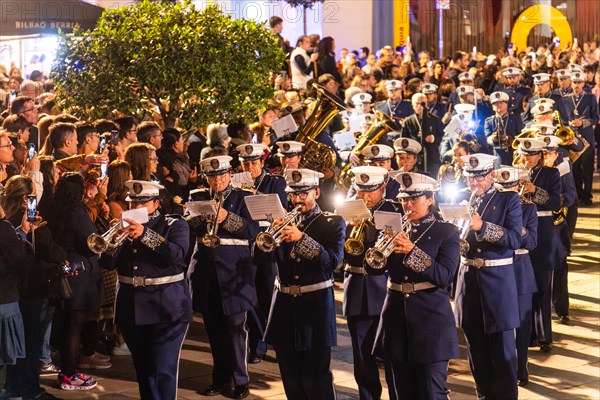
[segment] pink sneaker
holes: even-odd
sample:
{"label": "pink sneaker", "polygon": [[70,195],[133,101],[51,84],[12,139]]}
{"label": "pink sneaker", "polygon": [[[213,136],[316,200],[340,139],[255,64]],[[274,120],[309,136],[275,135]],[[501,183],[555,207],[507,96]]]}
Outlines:
{"label": "pink sneaker", "polygon": [[70,377],[63,376],[59,387],[63,390],[91,390],[97,386],[97,383],[91,376],[85,375],[77,372]]}

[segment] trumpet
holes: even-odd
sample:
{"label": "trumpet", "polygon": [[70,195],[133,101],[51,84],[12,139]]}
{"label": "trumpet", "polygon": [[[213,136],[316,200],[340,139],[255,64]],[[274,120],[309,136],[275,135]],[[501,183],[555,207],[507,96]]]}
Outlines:
{"label": "trumpet", "polygon": [[296,222],[300,214],[300,209],[303,205],[297,205],[294,209],[286,214],[283,218],[283,224],[275,227],[272,223],[265,232],[260,232],[256,238],[256,244],[259,249],[264,252],[271,252],[275,250],[275,248],[279,246],[283,240],[283,236],[282,232],[285,227]]}
{"label": "trumpet", "polygon": [[473,216],[477,210],[481,202],[482,197],[481,196],[476,199],[475,200],[476,192],[475,190],[471,195],[469,201],[469,218],[460,220],[457,226],[459,228],[460,236],[460,244],[461,254],[465,254],[470,250],[470,246],[466,239],[470,231],[470,224]]}
{"label": "trumpet", "polygon": [[202,244],[207,247],[212,248],[216,248],[220,243],[220,239],[217,235],[218,230],[219,226],[218,222],[218,217],[223,204],[224,199],[222,195],[218,191],[218,186],[213,200],[217,201],[217,206],[216,213],[213,220],[207,224],[207,233],[202,236]]}
{"label": "trumpet", "polygon": [[364,244],[366,236],[366,230],[369,220],[367,219],[362,219],[359,223],[354,226],[348,239],[345,241],[344,248],[347,253],[353,256],[357,256],[363,253],[364,249]]}
{"label": "trumpet", "polygon": [[103,234],[93,233],[87,237],[87,242],[88,248],[93,252],[97,254],[101,254],[120,247],[127,238],[129,233],[125,228],[122,220],[119,221]]}
{"label": "trumpet", "polygon": [[402,228],[400,231],[396,232],[390,229],[386,229],[381,239],[380,238],[374,247],[366,251],[365,258],[366,262],[371,268],[379,270],[384,268],[386,266],[388,257],[395,249],[394,241],[399,234],[404,233],[408,234],[412,228],[412,224],[408,217],[411,211],[407,211],[402,218]]}

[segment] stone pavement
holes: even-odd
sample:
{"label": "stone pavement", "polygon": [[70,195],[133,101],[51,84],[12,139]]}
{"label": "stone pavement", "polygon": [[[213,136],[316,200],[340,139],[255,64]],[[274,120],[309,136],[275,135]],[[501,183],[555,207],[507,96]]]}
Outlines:
{"label": "stone pavement", "polygon": [[[519,389],[519,399],[600,399],[600,205],[600,177],[595,174],[594,206],[580,209],[572,256],[569,260],[569,284],[571,295],[571,322],[567,325],[553,324],[555,342],[551,353],[542,353],[535,349],[530,349],[530,382],[528,386]],[[196,318],[183,347],[179,375],[179,399],[196,399],[202,397],[197,392],[206,388],[211,382],[211,365],[212,361],[201,318]],[[122,400],[139,398],[134,371],[129,357],[112,357],[113,368],[107,370],[90,371],[99,381],[98,389],[88,392],[66,392],[55,389],[55,375],[41,378],[45,388],[57,396],[67,399],[93,399]],[[336,283],[336,296],[338,312],[338,346],[333,349],[332,367],[338,399],[358,399],[358,393],[352,370],[352,355],[350,339],[345,319],[340,316],[342,295],[341,284]],[[258,364],[250,365],[251,383],[251,394],[249,399],[285,399],[284,393],[273,352],[269,350],[268,359]],[[459,335],[461,358],[450,362],[448,383],[452,399],[475,399],[474,382],[467,363],[464,339],[461,331]],[[215,400],[227,398],[218,395]],[[388,398],[385,386],[384,399]],[[381,378],[384,385],[383,370]]]}

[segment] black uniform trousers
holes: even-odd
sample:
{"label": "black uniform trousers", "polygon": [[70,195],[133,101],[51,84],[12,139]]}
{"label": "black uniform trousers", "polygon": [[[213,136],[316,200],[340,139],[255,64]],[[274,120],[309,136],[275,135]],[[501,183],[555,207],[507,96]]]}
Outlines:
{"label": "black uniform trousers", "polygon": [[520,320],[520,327],[516,329],[517,366],[517,376],[519,380],[527,380],[529,375],[528,368],[528,349],[531,338],[532,326],[532,293],[518,295],[518,301]]}
{"label": "black uniform trousers", "polygon": [[[566,259],[561,261],[561,267],[554,271],[553,282],[552,302],[556,313],[559,316],[569,316],[569,300],[568,277],[568,259]],[[576,203],[567,208],[568,210],[566,220],[567,226],[569,230],[569,237],[572,241],[573,234],[578,216],[578,207]]]}
{"label": "black uniform trousers", "polygon": [[211,349],[213,360],[212,383],[219,386],[230,384],[232,377],[235,385],[242,385],[249,383],[249,377],[247,365],[248,341],[248,334],[246,327],[247,311],[230,315],[224,315],[219,285],[216,278],[212,277],[209,295],[209,306],[203,318]]}
{"label": "black uniform trousers", "polygon": [[[467,324],[462,324],[467,343],[469,363],[476,385],[478,398],[487,400],[504,399],[517,399],[518,394],[517,377],[517,360],[515,334],[514,329],[507,330],[491,333],[486,333],[484,327],[483,312],[480,301],[473,301],[468,303],[469,313],[473,319]],[[477,287],[475,289],[479,292],[481,288]]]}
{"label": "black uniform trousers", "polygon": [[592,200],[592,188],[594,164],[594,149],[590,145],[580,157],[573,165],[573,175],[579,200]]}
{"label": "black uniform trousers", "polygon": [[335,399],[335,392],[333,384],[333,375],[329,368],[331,357],[331,347],[326,346],[305,351],[297,351],[293,346],[281,345],[275,345],[274,349],[277,355],[277,359],[287,400],[295,400],[318,399],[322,400]]}
{"label": "black uniform trousers", "polygon": [[177,399],[177,389],[180,351],[190,323],[186,322],[178,322],[144,325],[118,324],[131,354],[137,377],[141,400]]}
{"label": "black uniform trousers", "polygon": [[264,356],[267,351],[267,346],[263,339],[264,334],[273,295],[275,277],[276,275],[273,271],[273,266],[268,263],[258,263],[255,279],[258,304],[257,308],[248,311],[248,323],[249,345],[250,353],[257,355]]}
{"label": "black uniform trousers", "polygon": [[534,271],[535,278],[537,283],[538,291],[533,294],[532,302],[533,316],[533,337],[537,339],[541,344],[548,344],[552,343],[551,307],[553,270],[544,270],[542,271]]}
{"label": "black uniform trousers", "polygon": [[347,321],[348,327],[351,337],[353,353],[354,374],[359,390],[359,395],[361,400],[379,399],[381,397],[382,389],[381,383],[379,377],[379,370],[376,357],[372,355],[373,348],[379,322],[379,316],[348,316]]}
{"label": "black uniform trousers", "polygon": [[448,360],[424,364],[413,364],[409,362],[387,362],[387,369],[389,369],[393,378],[393,386],[388,387],[390,399],[438,400],[447,400],[448,396],[446,385]]}

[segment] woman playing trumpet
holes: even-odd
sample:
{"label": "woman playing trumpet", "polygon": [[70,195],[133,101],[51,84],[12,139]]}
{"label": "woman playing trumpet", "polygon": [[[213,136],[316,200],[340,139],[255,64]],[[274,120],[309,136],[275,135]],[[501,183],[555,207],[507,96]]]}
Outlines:
{"label": "woman playing trumpet", "polygon": [[438,188],[437,181],[422,174],[404,173],[395,177],[401,184],[399,197],[405,213],[409,213],[411,228],[407,233],[400,233],[394,241],[395,251],[388,259],[386,269],[389,275],[387,293],[376,338],[375,354],[385,360],[386,378],[391,398],[436,399],[448,398],[445,387],[449,359],[458,356],[458,339],[447,286],[452,282],[460,257],[459,237],[457,229],[452,225],[436,220],[433,212],[434,202],[433,194]]}

